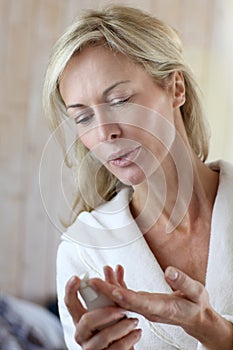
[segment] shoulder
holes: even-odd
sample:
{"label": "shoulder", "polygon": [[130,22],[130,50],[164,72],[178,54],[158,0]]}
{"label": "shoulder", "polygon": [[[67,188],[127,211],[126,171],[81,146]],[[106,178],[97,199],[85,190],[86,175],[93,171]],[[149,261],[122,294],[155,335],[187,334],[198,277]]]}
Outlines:
{"label": "shoulder", "polygon": [[222,177],[227,177],[232,179],[233,182],[233,164],[227,161],[223,160],[218,160],[213,162],[207,163],[207,167],[208,166],[213,170],[219,171],[220,175],[220,180],[221,178]]}
{"label": "shoulder", "polygon": [[108,220],[114,217],[119,216],[123,213],[128,210],[129,199],[130,195],[130,187],[124,187],[118,194],[109,201],[106,202],[90,212],[85,211],[81,212],[75,221],[68,229],[69,231],[81,223],[79,222],[92,224],[96,227],[100,226],[102,221],[108,223]]}
{"label": "shoulder", "polygon": [[208,164],[207,164],[211,169],[219,172],[219,179],[218,194],[221,194],[228,195],[233,193],[233,164],[229,162],[222,160],[217,160],[219,161],[212,162]]}
{"label": "shoulder", "polygon": [[64,281],[68,281],[69,278],[74,275],[83,273],[85,270],[81,258],[80,260],[78,245],[71,242],[67,240],[62,239],[59,245],[57,253],[57,262],[56,260],[57,266],[57,281],[59,286],[60,282],[61,275],[62,277],[62,284],[64,284]]}
{"label": "shoulder", "polygon": [[134,220],[131,214],[129,206],[130,194],[130,188],[125,187],[110,201],[103,204],[91,212],[83,212],[78,216],[76,220],[64,233],[62,237],[79,245],[88,247],[103,248],[125,243],[123,241],[119,242],[119,236],[124,237],[123,233],[128,227],[128,232],[133,224],[134,226]]}
{"label": "shoulder", "polygon": [[100,226],[102,222],[107,224],[106,225],[108,224],[109,220],[112,220],[113,216],[114,218],[120,218],[120,216],[126,212],[128,212],[129,208],[130,193],[131,191],[130,187],[123,187],[118,193],[118,194],[109,201],[107,201],[103,204],[97,207],[97,208],[90,212],[82,212],[78,217],[77,223],[80,219],[82,222],[86,222],[90,220],[92,222],[98,222]]}
{"label": "shoulder", "polygon": [[217,230],[221,235],[221,239],[225,234],[225,237],[233,237],[233,219],[232,215],[233,209],[233,165],[228,162],[220,160],[216,162],[210,163],[209,166],[214,170],[219,171],[219,183],[214,205],[213,209],[212,220],[212,229]]}

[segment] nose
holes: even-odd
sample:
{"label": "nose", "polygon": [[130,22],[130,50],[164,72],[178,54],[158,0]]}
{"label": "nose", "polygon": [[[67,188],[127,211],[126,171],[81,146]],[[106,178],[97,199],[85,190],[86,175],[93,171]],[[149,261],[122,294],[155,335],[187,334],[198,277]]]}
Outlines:
{"label": "nose", "polygon": [[119,115],[115,115],[109,110],[107,105],[106,104],[102,104],[95,107],[95,115],[97,124],[96,125],[96,131],[99,144],[100,143],[107,141],[112,141],[117,138],[121,136],[122,131],[121,126],[118,122]]}
{"label": "nose", "polygon": [[99,142],[112,141],[117,138],[120,137],[121,133],[121,128],[119,124],[115,123],[101,123],[97,126],[97,130],[98,140]]}

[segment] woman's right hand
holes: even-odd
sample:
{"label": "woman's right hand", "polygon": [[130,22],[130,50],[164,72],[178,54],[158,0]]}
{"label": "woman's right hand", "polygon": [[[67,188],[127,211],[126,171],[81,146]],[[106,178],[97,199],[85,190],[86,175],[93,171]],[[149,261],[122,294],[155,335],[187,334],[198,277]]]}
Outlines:
{"label": "woman's right hand", "polygon": [[[113,350],[132,350],[134,345],[138,342],[141,336],[141,330],[137,329],[138,320],[134,318],[125,318],[125,310],[116,306],[108,306],[89,311],[83,307],[78,297],[78,292],[80,285],[80,279],[76,276],[74,276],[67,282],[65,296],[65,303],[75,326],[75,341],[81,346],[83,350],[100,350],[104,349]],[[113,321],[117,322],[102,329],[101,327],[112,322]]]}

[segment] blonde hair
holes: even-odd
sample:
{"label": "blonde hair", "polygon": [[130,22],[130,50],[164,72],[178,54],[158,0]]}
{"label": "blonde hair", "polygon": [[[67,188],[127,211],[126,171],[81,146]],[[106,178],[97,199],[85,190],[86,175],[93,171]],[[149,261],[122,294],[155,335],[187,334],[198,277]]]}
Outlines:
{"label": "blonde hair", "polygon": [[[172,28],[156,18],[137,9],[123,6],[112,6],[100,11],[92,10],[85,13],[73,23],[55,44],[48,67],[45,80],[43,95],[44,110],[50,124],[51,129],[55,130],[67,116],[65,106],[59,91],[59,80],[70,58],[86,46],[105,46],[115,51],[123,53],[134,61],[143,65],[146,70],[162,87],[172,72],[181,71],[184,77],[186,93],[186,100],[181,109],[182,117],[190,145],[199,158],[205,161],[208,154],[208,138],[203,116],[198,87],[184,59],[182,52],[182,44],[177,34]],[[102,201],[110,200],[115,194],[118,181],[105,167],[95,163],[93,159],[89,159],[87,149],[77,139],[74,165],[80,172],[80,165],[84,156],[86,165],[82,164],[82,175],[79,180],[77,198],[74,204],[74,208],[78,208],[78,212],[85,210],[90,211]],[[99,170],[96,178],[92,178],[93,174],[92,168],[97,166]],[[59,136],[64,145],[64,136],[59,128]],[[93,188],[97,189],[93,195]]]}

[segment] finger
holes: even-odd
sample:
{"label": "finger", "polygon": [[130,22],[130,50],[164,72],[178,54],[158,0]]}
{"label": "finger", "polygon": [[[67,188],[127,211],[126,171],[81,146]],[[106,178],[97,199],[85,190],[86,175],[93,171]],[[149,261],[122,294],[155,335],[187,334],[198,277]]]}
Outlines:
{"label": "finger", "polygon": [[133,331],[126,336],[121,339],[113,344],[107,349],[110,350],[123,350],[128,349],[133,350],[134,345],[140,340],[142,334],[142,330],[141,329],[137,329]]}
{"label": "finger", "polygon": [[103,307],[105,308],[101,308],[90,311],[84,314],[81,318],[79,322],[76,326],[76,332],[75,339],[77,343],[81,345],[82,344],[90,339],[97,330],[108,324],[110,324],[115,321],[115,322],[125,317],[125,313],[122,309],[115,307]]}
{"label": "finger", "polygon": [[95,349],[95,350],[108,348],[109,350],[109,346],[116,341],[124,337],[134,330],[137,326],[138,322],[138,320],[134,318],[129,318],[131,319],[125,319],[115,324],[104,329],[95,335],[88,341],[83,344],[84,350],[85,348],[90,349]]}
{"label": "finger", "polygon": [[104,265],[103,271],[104,269],[105,280],[109,283],[117,285],[118,284],[117,281],[115,274],[113,270],[110,266],[106,265],[105,267]]}
{"label": "finger", "polygon": [[113,301],[118,305],[124,309],[131,311],[136,312],[142,315],[151,320],[153,320],[160,315],[163,314],[164,310],[168,310],[168,300],[172,297],[166,294],[158,293],[137,292],[127,289],[123,288],[119,288],[113,285],[99,279],[93,279],[89,281],[90,285]]}
{"label": "finger", "polygon": [[[131,290],[123,288],[119,288],[113,285],[101,280],[97,278],[93,278],[93,279],[89,281],[89,284],[95,288],[98,291],[105,295],[112,300],[118,305],[125,309],[132,311],[137,312],[143,315],[147,314],[151,308],[151,304],[152,305],[156,304],[151,300],[156,298],[155,294],[152,294],[144,292],[135,292]],[[161,306],[162,302],[160,299],[160,303],[156,305],[157,309]],[[161,299],[161,295],[157,298]]]}
{"label": "finger", "polygon": [[188,276],[188,275],[181,271],[173,267],[168,267],[165,272],[165,276],[166,280],[171,287],[176,290],[178,290],[182,293],[190,300],[194,302],[196,302],[200,301],[201,297],[202,297],[205,290],[204,286],[198,281],[194,280]]}
{"label": "finger", "polygon": [[94,278],[89,280],[88,284],[95,289],[101,293],[105,295],[110,299],[114,301],[120,306],[128,310],[130,310],[131,305],[135,308],[134,309],[130,311],[134,311],[137,312],[139,307],[141,306],[141,300],[145,301],[150,299],[150,294],[145,292],[135,292],[131,290],[120,287],[119,288],[114,285],[102,280],[97,278]]}
{"label": "finger", "polygon": [[122,287],[126,288],[126,284],[124,280],[124,270],[123,266],[119,265],[117,265],[115,270],[116,276],[118,282]]}
{"label": "finger", "polygon": [[107,282],[109,281],[104,281],[98,278],[93,278],[88,281],[88,285],[89,285],[93,288],[105,295],[112,299],[112,292],[116,287],[116,285],[112,283]]}
{"label": "finger", "polygon": [[[115,288],[112,292],[112,300],[116,303],[123,308],[143,315],[148,317],[148,315],[152,313],[152,311],[154,315],[155,313],[158,315],[163,308],[163,304],[162,295],[161,293],[159,303],[156,303],[157,299],[155,294],[151,294],[146,292],[136,292],[132,290],[120,288]],[[153,311],[152,310],[153,307]]]}
{"label": "finger", "polygon": [[156,293],[140,292],[136,292],[128,289],[122,288],[117,288],[110,284],[98,279],[93,279],[92,282],[95,288],[105,294],[119,306],[129,311],[135,312],[142,315],[151,321],[156,322],[175,324],[178,322],[181,317],[181,312],[184,308],[185,310],[189,310],[191,302],[185,298],[182,298],[182,292],[177,292],[170,294]]}
{"label": "finger", "polygon": [[65,289],[65,299],[64,297],[65,304],[73,320],[74,324],[78,323],[82,315],[87,311],[82,305],[79,299],[78,298],[77,294],[80,284],[80,280],[77,276],[73,276],[67,283]]}
{"label": "finger", "polygon": [[110,266],[105,266],[104,269],[105,280],[109,283],[113,284],[117,286],[118,285],[126,288],[126,285],[124,281],[124,269],[121,265],[117,265],[114,272]]}

